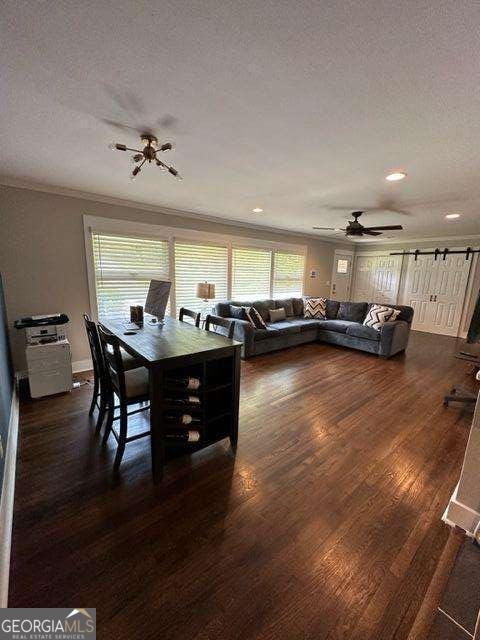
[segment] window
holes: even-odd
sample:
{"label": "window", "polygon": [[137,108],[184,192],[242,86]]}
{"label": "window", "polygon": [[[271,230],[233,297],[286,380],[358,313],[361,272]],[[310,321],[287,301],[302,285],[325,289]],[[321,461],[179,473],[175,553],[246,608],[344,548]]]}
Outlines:
{"label": "window", "polygon": [[271,267],[272,251],[253,248],[245,248],[235,247],[232,251],[232,297],[234,300],[245,301],[271,297]]}
{"label": "window", "polygon": [[[227,284],[228,270],[228,246],[222,246],[175,241],[175,289],[177,310],[183,306],[193,310],[200,310],[206,306],[202,300],[196,297],[196,284],[205,281],[215,284],[215,298],[225,300],[228,296]],[[213,299],[208,305],[213,306]]]}
{"label": "window", "polygon": [[275,252],[274,259],[273,298],[302,296],[303,290],[303,286],[305,262],[305,256],[302,254],[298,254],[279,252]]}
{"label": "window", "polygon": [[342,274],[347,274],[348,272],[348,260],[344,259],[338,259],[337,262],[337,273]]}
{"label": "window", "polygon": [[144,306],[149,284],[151,279],[169,279],[168,241],[159,239],[151,239],[136,237],[96,234],[92,234],[95,279],[98,313],[99,317],[106,315],[119,317],[128,318],[130,305],[140,304]]}
{"label": "window", "polygon": [[302,295],[307,248],[300,245],[263,241],[252,238],[245,238],[149,224],[84,216],[85,239],[88,259],[87,266],[92,310],[97,308],[99,317],[107,316],[128,319],[130,305],[145,305],[150,279],[172,280],[171,301],[166,313],[176,316],[181,305],[196,311],[214,307],[213,299],[207,305],[196,297],[197,285],[203,282],[215,284],[215,300],[232,298],[241,301],[278,298]]}

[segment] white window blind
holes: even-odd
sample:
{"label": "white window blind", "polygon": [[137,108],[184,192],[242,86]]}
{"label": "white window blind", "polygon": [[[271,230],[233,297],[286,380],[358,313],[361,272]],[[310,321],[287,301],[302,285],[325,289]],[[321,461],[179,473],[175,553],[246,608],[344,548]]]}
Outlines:
{"label": "white window blind", "polygon": [[98,313],[99,317],[106,316],[129,318],[129,305],[144,305],[149,285],[151,279],[164,279],[169,280],[169,253],[167,240],[92,233]]}
{"label": "white window blind", "polygon": [[305,256],[302,254],[276,252],[274,258],[273,298],[302,296],[303,291],[303,286],[305,262]]}
{"label": "white window blind", "polygon": [[235,300],[243,301],[257,300],[263,298],[270,298],[271,263],[272,255],[272,251],[254,248],[234,247],[232,251],[232,298]]}
{"label": "white window blind", "polygon": [[[196,297],[196,288],[197,284],[204,281],[215,284],[215,293],[216,299],[227,299],[228,257],[228,250],[227,246],[205,244],[183,241],[175,241],[175,282],[176,304],[177,310],[183,307],[198,311],[206,306],[202,300]],[[210,300],[208,306],[214,306],[214,300]]]}

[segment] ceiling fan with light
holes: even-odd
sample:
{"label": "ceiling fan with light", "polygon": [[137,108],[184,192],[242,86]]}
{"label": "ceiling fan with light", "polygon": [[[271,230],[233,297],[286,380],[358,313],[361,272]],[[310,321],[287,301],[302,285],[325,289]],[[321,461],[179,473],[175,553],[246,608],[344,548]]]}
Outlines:
{"label": "ceiling fan with light", "polygon": [[109,145],[110,150],[127,151],[131,151],[135,154],[130,158],[135,165],[130,178],[133,182],[140,172],[143,166],[146,162],[150,163],[154,162],[160,169],[162,173],[169,173],[178,180],[183,180],[178,171],[174,167],[167,164],[160,160],[156,154],[160,152],[165,153],[173,150],[174,146],[172,142],[166,142],[159,146],[156,136],[148,133],[145,133],[140,136],[143,149],[136,149],[130,148],[123,144],[117,143],[113,143]]}
{"label": "ceiling fan with light", "polygon": [[364,227],[357,219],[366,211],[354,211],[351,215],[353,216],[354,220],[349,221],[346,228],[342,228],[320,227],[314,226],[313,229],[318,230],[344,231],[346,236],[355,236],[360,237],[364,235],[377,236],[382,234],[382,231],[393,230],[401,230],[404,228],[400,225],[393,225]]}

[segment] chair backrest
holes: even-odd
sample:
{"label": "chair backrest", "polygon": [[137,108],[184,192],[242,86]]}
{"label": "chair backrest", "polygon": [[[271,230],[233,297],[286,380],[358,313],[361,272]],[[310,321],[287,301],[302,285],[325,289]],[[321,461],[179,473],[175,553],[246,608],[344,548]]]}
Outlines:
{"label": "chair backrest", "polygon": [[183,307],[181,307],[179,313],[179,320],[183,322],[184,320],[184,316],[191,317],[194,321],[194,325],[197,327],[201,326],[200,325],[200,319],[201,315],[200,312],[196,312]]}
{"label": "chair backrest", "polygon": [[83,315],[87,336],[89,343],[95,377],[102,383],[105,373],[104,360],[96,323],[90,319],[90,317],[86,314]]}
{"label": "chair backrest", "polygon": [[226,336],[230,339],[232,339],[234,334],[235,322],[231,320],[219,316],[213,315],[207,315],[205,322],[205,330],[210,331],[210,326],[217,327],[223,327],[226,331]]}
{"label": "chair backrest", "polygon": [[120,344],[118,339],[104,328],[100,323],[98,326],[98,333],[105,365],[106,377],[113,388],[121,400],[127,398],[126,390],[124,365],[120,349]]}

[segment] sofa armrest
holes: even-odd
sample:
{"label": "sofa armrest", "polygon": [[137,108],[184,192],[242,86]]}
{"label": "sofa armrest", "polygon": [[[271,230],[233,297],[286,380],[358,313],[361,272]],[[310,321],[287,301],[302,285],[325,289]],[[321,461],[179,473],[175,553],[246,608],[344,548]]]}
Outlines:
{"label": "sofa armrest", "polygon": [[408,343],[410,332],[410,324],[404,321],[386,322],[381,329],[379,355],[385,357],[389,357],[405,349]]}
{"label": "sofa armrest", "polygon": [[244,343],[241,350],[243,358],[247,358],[254,354],[254,336],[256,330],[249,321],[229,317],[228,320],[232,320],[234,323],[234,340]]}

